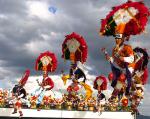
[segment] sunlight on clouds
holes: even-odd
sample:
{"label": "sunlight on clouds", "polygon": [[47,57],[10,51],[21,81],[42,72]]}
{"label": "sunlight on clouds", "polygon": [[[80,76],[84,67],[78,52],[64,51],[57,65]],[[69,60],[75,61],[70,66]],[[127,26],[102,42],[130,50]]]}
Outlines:
{"label": "sunlight on clouds", "polygon": [[47,34],[41,34],[41,37],[45,40],[49,40],[50,38],[51,37]]}
{"label": "sunlight on clouds", "polygon": [[53,32],[49,33],[52,34],[50,35],[56,37],[57,35],[57,33]]}
{"label": "sunlight on clouds", "polygon": [[25,48],[28,52],[29,54],[33,55],[33,54],[37,56],[38,54],[39,56],[39,53],[46,51],[50,49],[50,44],[45,41],[44,43],[43,39],[39,40],[41,41],[38,40],[34,41],[34,40],[30,42],[25,44]]}
{"label": "sunlight on clouds", "polygon": [[57,33],[52,31],[51,32],[46,34],[42,33],[41,36],[44,40],[51,40],[60,38],[64,37],[61,33]]}
{"label": "sunlight on clouds", "polygon": [[27,3],[29,10],[29,15],[32,17],[36,16],[37,17],[43,20],[52,20],[53,16],[53,14],[49,12],[48,8],[49,8],[48,4],[47,3],[42,1],[43,2],[39,1],[28,1]]}
{"label": "sunlight on clouds", "polygon": [[4,14],[0,14],[0,19],[3,20],[7,20],[9,18]]}

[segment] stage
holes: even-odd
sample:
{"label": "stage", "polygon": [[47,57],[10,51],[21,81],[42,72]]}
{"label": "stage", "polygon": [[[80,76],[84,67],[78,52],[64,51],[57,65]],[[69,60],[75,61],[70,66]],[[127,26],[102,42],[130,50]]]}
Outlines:
{"label": "stage", "polygon": [[[42,110],[38,111],[35,109],[22,109],[23,114],[23,118],[32,118],[30,117],[35,118],[91,118],[108,119],[135,119],[135,116],[130,114],[132,113],[130,112],[102,112],[102,113],[100,116],[98,112],[86,111],[75,111],[59,110]],[[12,117],[10,118],[15,117],[19,117],[19,113],[15,114],[12,114],[13,110],[13,108],[0,108],[0,117],[8,117],[6,118]]]}

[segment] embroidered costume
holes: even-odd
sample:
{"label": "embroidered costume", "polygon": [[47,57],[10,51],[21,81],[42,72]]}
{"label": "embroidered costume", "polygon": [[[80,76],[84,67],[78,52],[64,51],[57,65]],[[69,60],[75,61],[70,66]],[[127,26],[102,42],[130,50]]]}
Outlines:
{"label": "embroidered costume", "polygon": [[23,102],[27,104],[29,108],[30,105],[29,102],[26,98],[26,94],[27,96],[26,91],[24,87],[24,86],[26,83],[30,74],[30,70],[28,68],[25,72],[25,73],[19,82],[19,84],[15,85],[12,90],[12,94],[14,107],[14,110],[12,114],[13,114],[17,113],[17,109],[18,111],[19,109],[20,117],[24,115],[23,114],[21,110],[22,108],[22,104]]}
{"label": "embroidered costume", "polygon": [[56,70],[57,66],[57,59],[54,53],[47,51],[45,52],[40,54],[36,60],[35,68],[38,72],[38,70],[42,70],[43,74],[43,79],[41,83],[38,80],[37,83],[39,84],[39,88],[35,90],[32,94],[32,95],[36,95],[37,97],[37,102],[36,102],[38,110],[40,110],[40,106],[42,101],[43,101],[44,96],[46,92],[46,91],[50,91],[52,88],[53,90],[54,84],[53,80],[49,77],[48,76],[48,72],[54,72]]}

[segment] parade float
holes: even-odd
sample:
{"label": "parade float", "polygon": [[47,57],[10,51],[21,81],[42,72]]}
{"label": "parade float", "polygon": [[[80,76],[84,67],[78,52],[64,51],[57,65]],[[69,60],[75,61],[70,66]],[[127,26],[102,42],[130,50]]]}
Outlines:
{"label": "parade float", "polygon": [[[30,70],[26,70],[24,75],[15,87],[9,92],[0,89],[0,116],[7,117],[18,117],[17,110],[19,110],[20,117],[51,118],[87,118],[120,119],[135,119],[137,114],[139,114],[138,107],[144,97],[144,87],[147,82],[148,78],[148,67],[147,67],[149,58],[148,54],[145,48],[138,46],[133,49],[132,45],[128,42],[131,38],[133,34],[135,36],[143,33],[147,24],[149,13],[148,9],[143,2],[136,2],[128,1],[128,2],[118,6],[113,7],[104,20],[103,18],[101,22],[100,35],[106,37],[110,36],[115,38],[115,46],[113,46],[112,54],[109,55],[105,47],[100,49],[104,54],[106,59],[110,65],[111,72],[106,76],[102,75],[95,77],[92,86],[88,84],[87,78],[84,72],[78,65],[80,62],[82,66],[86,62],[88,54],[88,47],[86,41],[84,37],[74,32],[70,34],[65,36],[64,42],[62,44],[62,57],[64,60],[64,65],[68,61],[70,62],[70,66],[69,73],[62,72],[61,80],[65,87],[70,80],[71,82],[67,87],[65,93],[62,93],[62,98],[57,98],[50,95],[45,95],[45,93],[50,91],[54,94],[53,89],[55,85],[55,80],[51,79],[48,75],[49,72],[55,72],[57,67],[57,59],[54,53],[47,51],[40,54],[36,60],[35,67],[35,71],[42,71],[43,77],[42,82],[37,80],[38,85],[37,89],[33,92],[26,92],[23,85],[28,84],[27,81],[30,74]],[[113,88],[111,95],[107,98],[103,92],[108,90],[108,84]],[[79,91],[82,88],[84,88],[85,93],[80,95]],[[97,96],[93,96],[93,90],[97,90],[96,91]],[[8,93],[12,94],[12,97],[8,96]]]}

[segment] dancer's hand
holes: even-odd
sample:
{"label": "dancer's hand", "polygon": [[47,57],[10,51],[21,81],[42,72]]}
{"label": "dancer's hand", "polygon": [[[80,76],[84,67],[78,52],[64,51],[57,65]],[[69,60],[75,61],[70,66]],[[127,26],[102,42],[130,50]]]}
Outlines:
{"label": "dancer's hand", "polygon": [[113,58],[109,56],[106,56],[106,58],[109,62],[113,62]]}
{"label": "dancer's hand", "polygon": [[20,100],[20,97],[17,97],[17,100]]}
{"label": "dancer's hand", "polygon": [[106,57],[106,61],[107,59],[109,62],[111,57],[107,55]]}
{"label": "dancer's hand", "polygon": [[43,84],[41,83],[39,83],[39,86],[43,87]]}
{"label": "dancer's hand", "polygon": [[119,57],[120,60],[124,62],[124,57]]}

